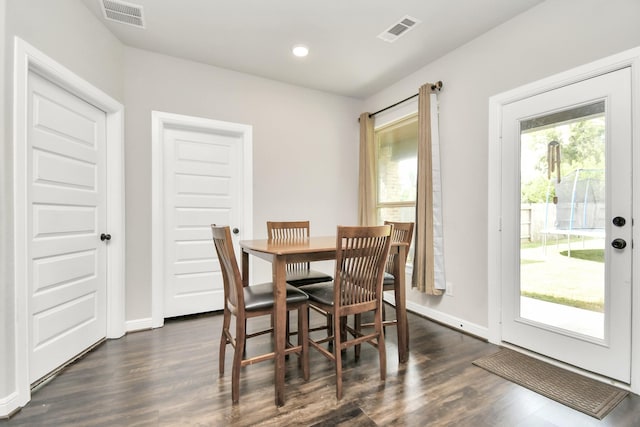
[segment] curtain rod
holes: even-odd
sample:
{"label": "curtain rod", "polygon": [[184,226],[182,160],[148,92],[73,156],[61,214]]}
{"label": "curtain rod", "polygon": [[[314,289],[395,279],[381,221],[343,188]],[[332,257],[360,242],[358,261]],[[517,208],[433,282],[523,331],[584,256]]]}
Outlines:
{"label": "curtain rod", "polygon": [[[420,94],[415,94],[413,95],[408,97],[391,105],[384,108],[373,113],[370,113],[369,116],[370,118],[380,113],[392,108],[418,96]],[[441,90],[443,85],[442,81],[439,81],[431,85],[431,90],[436,90],[440,91]]]}

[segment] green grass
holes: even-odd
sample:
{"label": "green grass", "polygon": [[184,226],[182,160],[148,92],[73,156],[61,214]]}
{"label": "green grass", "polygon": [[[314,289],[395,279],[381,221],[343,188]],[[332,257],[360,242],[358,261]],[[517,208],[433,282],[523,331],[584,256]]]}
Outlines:
{"label": "green grass", "polygon": [[520,244],[521,249],[525,249],[536,248],[542,246],[542,241],[532,241],[522,240]]}
{"label": "green grass", "polygon": [[540,260],[532,260],[522,259],[521,262],[521,264],[528,264],[541,263],[545,261]]}
{"label": "green grass", "polygon": [[540,300],[598,312],[602,312],[605,298],[604,291],[604,250],[601,244],[596,247],[597,242],[591,242],[591,248],[571,249],[571,257],[568,256],[566,243],[559,248],[554,245],[548,245],[545,252],[541,248],[521,249],[520,275],[520,285],[521,295]]}
{"label": "green grass", "polygon": [[[534,241],[521,240],[520,246],[522,250],[523,249],[537,248],[543,246],[543,240],[542,239]],[[570,240],[571,243],[581,242],[591,240],[593,238],[576,236],[572,236]],[[546,246],[552,246],[556,244],[556,238],[553,236],[548,236],[547,239]],[[559,243],[567,243],[567,239],[566,236],[559,236],[558,239]]]}
{"label": "green grass", "polygon": [[[604,249],[584,249],[580,250],[571,250],[571,258],[581,259],[584,260],[597,262],[604,263],[605,259],[604,258]],[[560,251],[560,254],[564,256],[569,256],[567,251]]]}
{"label": "green grass", "polygon": [[522,291],[521,294],[523,296],[540,300],[559,304],[598,312],[604,312],[604,303],[601,301],[586,301],[551,295],[547,294],[543,294],[532,292]]}

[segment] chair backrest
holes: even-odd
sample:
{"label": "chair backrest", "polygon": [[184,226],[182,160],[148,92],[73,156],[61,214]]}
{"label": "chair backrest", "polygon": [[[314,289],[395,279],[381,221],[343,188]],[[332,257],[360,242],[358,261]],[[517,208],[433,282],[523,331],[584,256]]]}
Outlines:
{"label": "chair backrest", "polygon": [[384,268],[389,254],[393,226],[389,225],[373,226],[338,227],[337,240],[336,268],[334,283],[334,305],[340,316],[371,310],[375,308],[381,298]]}
{"label": "chair backrest", "polygon": [[217,253],[222,272],[225,298],[225,304],[230,304],[234,307],[244,309],[244,295],[241,275],[236,258],[229,226],[216,226],[214,223],[211,227],[214,245]]}
{"label": "chair backrest", "polygon": [[308,238],[310,228],[309,221],[289,221],[283,222],[267,221],[268,240],[299,240]]}
{"label": "chair backrest", "polygon": [[[391,238],[392,243],[403,243],[407,244],[407,253],[412,241],[413,236],[414,224],[413,222],[399,222],[385,221],[384,224],[387,225],[393,225],[393,230]],[[386,265],[386,273],[394,273],[394,267],[395,259],[397,255],[395,252],[391,252]]]}
{"label": "chair backrest", "polygon": [[[310,228],[309,221],[282,221],[278,222],[274,221],[267,221],[268,240],[273,240],[300,241],[308,238]],[[288,263],[286,268],[288,272],[305,271],[310,269],[310,262],[301,262],[299,263]]]}

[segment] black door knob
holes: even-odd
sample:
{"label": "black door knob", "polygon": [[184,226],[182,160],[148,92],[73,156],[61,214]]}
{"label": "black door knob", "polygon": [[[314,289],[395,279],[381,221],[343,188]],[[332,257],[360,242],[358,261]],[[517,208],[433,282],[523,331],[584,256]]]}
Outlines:
{"label": "black door knob", "polygon": [[626,222],[625,218],[618,216],[617,216],[613,218],[612,223],[616,226],[621,227],[625,225],[626,223]]}
{"label": "black door knob", "polygon": [[234,233],[232,234],[237,234],[239,233],[239,229],[237,228],[233,228],[232,232]]}
{"label": "black door knob", "polygon": [[105,240],[109,241],[111,239],[111,235],[109,234],[102,233],[100,237],[101,241],[105,241]]}
{"label": "black door knob", "polygon": [[624,249],[626,246],[626,242],[625,240],[620,238],[615,238],[611,243],[612,247],[616,249]]}

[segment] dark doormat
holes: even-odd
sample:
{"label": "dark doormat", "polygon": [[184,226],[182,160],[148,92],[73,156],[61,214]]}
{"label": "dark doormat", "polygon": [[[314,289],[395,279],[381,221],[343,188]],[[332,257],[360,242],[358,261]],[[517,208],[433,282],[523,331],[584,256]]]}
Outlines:
{"label": "dark doormat", "polygon": [[503,349],[494,354],[475,360],[473,364],[567,406],[599,419],[603,418],[621,401],[627,396],[628,392],[615,387],[560,368],[509,349]]}
{"label": "dark doormat", "polygon": [[378,425],[364,413],[360,407],[349,405],[345,405],[333,412],[332,416],[326,418],[319,422],[312,425],[311,427],[357,427],[375,427]]}

